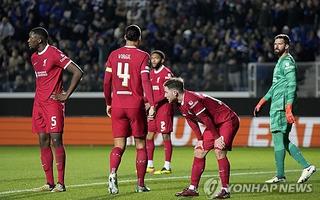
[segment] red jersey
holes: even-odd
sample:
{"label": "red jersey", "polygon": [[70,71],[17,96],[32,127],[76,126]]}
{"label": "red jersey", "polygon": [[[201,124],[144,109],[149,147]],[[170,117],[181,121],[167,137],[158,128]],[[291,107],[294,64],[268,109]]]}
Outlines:
{"label": "red jersey", "polygon": [[64,54],[60,50],[53,46],[47,45],[42,52],[36,52],[32,54],[31,59],[32,64],[35,72],[36,78],[36,83],[35,100],[45,101],[49,99],[52,93],[59,93],[63,90],[62,85],[62,70],[66,68],[72,61]]}
{"label": "red jersey", "polygon": [[198,93],[185,90],[185,91],[182,103],[178,107],[181,113],[186,119],[188,123],[193,130],[196,134],[198,139],[202,139],[202,135],[198,123],[199,122],[207,127],[206,128],[212,131],[216,140],[219,136],[217,130],[221,124],[232,119],[232,117],[237,116],[235,112],[231,110],[228,106],[219,100],[205,94]]}
{"label": "red jersey", "polygon": [[155,69],[151,70],[150,74],[150,78],[153,92],[154,100],[155,104],[157,104],[163,100],[165,99],[164,92],[164,84],[169,78],[173,77],[173,74],[170,69],[163,65],[157,70]]}
{"label": "red jersey", "polygon": [[[124,46],[112,52],[109,56],[106,63],[106,68],[104,80],[104,93],[107,105],[112,105],[112,107],[127,108],[140,108],[142,105],[144,108],[144,99],[143,101],[144,93],[148,100],[153,106],[154,104],[151,85],[149,77],[150,69],[148,65],[149,59],[149,54],[135,47],[131,46]],[[111,96],[111,91],[112,93],[112,99]]]}

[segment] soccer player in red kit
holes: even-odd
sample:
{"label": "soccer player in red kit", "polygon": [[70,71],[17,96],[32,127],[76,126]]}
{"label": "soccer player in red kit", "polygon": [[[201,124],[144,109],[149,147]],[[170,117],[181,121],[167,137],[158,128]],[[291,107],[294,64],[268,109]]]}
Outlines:
{"label": "soccer player in red kit", "polygon": [[[30,49],[35,50],[31,57],[31,61],[36,75],[36,87],[32,117],[32,131],[38,133],[41,152],[41,163],[46,176],[47,183],[43,186],[35,189],[35,191],[42,191],[61,192],[65,191],[64,179],[66,154],[64,149],[62,136],[64,124],[65,101],[69,98],[77,86],[83,74],[82,70],[71,60],[57,48],[48,44],[48,31],[40,26],[31,30],[29,34],[28,44]],[[72,73],[72,78],[68,89],[64,92],[62,85],[62,73],[64,69]],[[54,185],[53,168],[53,156],[50,144],[52,140],[55,151],[55,157],[58,174],[58,183]]]}
{"label": "soccer player in red kit", "polygon": [[[154,120],[148,120],[148,132],[146,140],[147,152],[148,159],[147,170],[148,173],[161,174],[171,174],[171,168],[170,164],[172,155],[172,145],[170,135],[173,129],[173,106],[167,100],[164,95],[164,90],[163,86],[164,82],[173,76],[171,70],[167,67],[163,65],[165,60],[165,55],[162,51],[158,50],[151,51],[151,61],[152,69],[150,73],[150,78],[152,86],[153,94],[157,112]],[[155,171],[153,163],[153,156],[155,147],[154,142],[154,135],[157,133],[161,133],[163,138],[164,147],[165,155],[165,162],[163,168],[160,170]]]}
{"label": "soccer player in red kit", "polygon": [[108,190],[111,195],[119,193],[117,181],[117,170],[120,164],[121,158],[126,146],[126,137],[134,136],[136,148],[136,159],[137,183],[136,192],[147,192],[151,190],[145,186],[144,180],[147,164],[147,154],[145,144],[145,140],[147,132],[147,117],[144,102],[144,95],[150,104],[149,117],[153,118],[155,114],[154,100],[149,75],[150,69],[148,65],[149,59],[149,54],[137,48],[141,39],[141,29],[136,25],[129,25],[125,31],[125,38],[126,42],[125,46],[113,51],[109,56],[106,63],[106,68],[104,80],[104,92],[106,103],[106,112],[112,121],[112,129],[114,140],[114,147],[110,153],[110,170]]}
{"label": "soccer player in red kit", "polygon": [[[177,103],[179,110],[186,119],[188,123],[197,136],[198,141],[195,147],[190,186],[180,192],[176,193],[176,196],[198,196],[197,188],[202,174],[205,168],[205,158],[208,152],[212,149],[214,149],[219,168],[219,174],[222,185],[221,191],[217,194],[215,198],[222,199],[230,197],[230,193],[228,190],[230,171],[230,164],[227,158],[227,151],[232,150],[232,143],[239,126],[239,116],[221,101],[206,95],[190,91],[184,89],[184,84],[182,78],[172,78],[164,83],[165,96],[170,103]],[[205,130],[201,133],[198,122],[205,126]]]}

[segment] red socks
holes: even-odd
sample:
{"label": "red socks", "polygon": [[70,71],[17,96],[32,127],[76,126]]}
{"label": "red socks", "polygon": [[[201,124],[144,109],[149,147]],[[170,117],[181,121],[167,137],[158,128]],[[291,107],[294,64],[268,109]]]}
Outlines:
{"label": "red socks", "polygon": [[200,158],[194,157],[192,169],[191,180],[191,185],[195,186],[197,188],[202,174],[205,168],[205,158]]}
{"label": "red socks", "polygon": [[222,186],[223,187],[227,188],[229,184],[230,168],[230,164],[226,156],[225,158],[218,160],[219,170],[219,175],[221,180]]}
{"label": "red socks", "polygon": [[136,155],[136,166],[138,182],[138,186],[144,186],[144,179],[146,171],[147,163],[147,153],[145,148],[141,149],[136,149],[137,154]]}
{"label": "red socks", "polygon": [[163,142],[164,146],[165,156],[165,161],[171,162],[172,152],[172,145],[171,140],[164,140]]}
{"label": "red socks", "polygon": [[121,162],[121,158],[123,153],[123,149],[122,149],[118,147],[114,147],[110,153],[110,173],[116,173],[120,163]]}
{"label": "red socks", "polygon": [[55,149],[55,153],[56,163],[58,174],[58,182],[64,185],[64,180],[65,168],[66,156],[64,146],[60,146],[56,148]]}
{"label": "red socks", "polygon": [[151,140],[146,139],[146,147],[148,160],[153,160],[154,151],[155,147],[153,138],[152,140]]}
{"label": "red socks", "polygon": [[51,185],[54,185],[53,168],[53,155],[50,147],[43,147],[45,148],[41,148],[41,160],[42,166],[46,176],[47,183]]}

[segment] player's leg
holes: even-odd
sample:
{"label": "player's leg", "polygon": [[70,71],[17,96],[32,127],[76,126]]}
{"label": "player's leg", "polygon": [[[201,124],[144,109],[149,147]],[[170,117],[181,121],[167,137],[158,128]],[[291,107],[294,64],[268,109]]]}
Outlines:
{"label": "player's leg", "polygon": [[124,109],[118,108],[113,108],[111,112],[112,118],[111,117],[112,123],[112,131],[114,139],[114,146],[110,152],[109,161],[110,166],[109,169],[108,188],[110,194],[116,194],[119,192],[117,178],[117,171],[121,161],[122,156],[125,150],[126,144],[126,139],[129,135],[130,126],[129,125],[129,121],[127,117]]}
{"label": "player's leg", "polygon": [[285,148],[288,152],[300,165],[303,169],[303,170],[300,177],[297,182],[300,183],[306,182],[310,177],[316,170],[315,166],[306,161],[298,147],[289,140],[289,134],[291,130],[291,124],[289,124],[286,132],[284,138],[284,144]]}
{"label": "player's leg", "polygon": [[145,186],[144,180],[146,171],[147,163],[146,137],[147,133],[147,122],[146,113],[144,107],[141,108],[137,109],[128,109],[127,112],[129,118],[131,123],[130,124],[132,132],[132,137],[133,135],[135,139],[136,151],[136,163],[137,179],[137,183],[136,192],[147,192],[151,190],[149,188]]}
{"label": "player's leg", "polygon": [[179,196],[199,196],[199,194],[197,190],[200,179],[203,172],[205,168],[205,163],[206,159],[205,157],[209,150],[206,150],[198,148],[194,150],[194,157],[192,166],[191,177],[191,181],[189,186],[180,192],[179,192],[174,195]]}
{"label": "player's leg", "polygon": [[164,145],[165,159],[164,167],[167,171],[171,173],[171,163],[172,153],[172,149],[171,134],[169,133],[162,133],[163,141]]}
{"label": "player's leg", "polygon": [[43,107],[45,114],[44,116],[46,123],[47,132],[50,133],[50,138],[55,150],[55,157],[58,174],[58,181],[55,187],[52,191],[53,192],[62,192],[66,191],[64,183],[65,169],[66,157],[65,150],[63,145],[62,136],[64,124],[64,103],[58,102],[59,101],[49,100]]}
{"label": "player's leg", "polygon": [[145,139],[143,138],[135,138],[136,152],[136,161],[137,179],[137,185],[136,192],[147,192],[151,190],[149,188],[145,186],[145,182],[144,181],[146,172],[147,162],[147,153],[145,145]]}
{"label": "player's leg", "polygon": [[46,179],[46,184],[38,188],[35,188],[34,191],[50,191],[54,188],[55,184],[54,185],[53,166],[53,156],[52,151],[50,145],[50,135],[46,133],[39,133],[38,135],[40,147],[41,158],[41,162],[43,169],[45,173]]}
{"label": "player's leg", "polygon": [[273,183],[284,182],[286,181],[284,169],[285,152],[284,139],[284,133],[280,131],[275,131],[277,132],[272,132],[272,136],[274,144],[274,151],[276,166],[277,173],[276,176],[266,181],[266,183]]}
{"label": "player's leg", "polygon": [[171,140],[170,133],[162,133],[164,149],[165,157],[164,165],[162,169],[154,172],[154,174],[171,174],[172,172],[171,167],[172,149],[172,144]]}
{"label": "player's leg", "polygon": [[215,149],[215,155],[218,162],[219,174],[220,179],[222,186],[221,191],[217,194],[215,198],[221,199],[230,198],[229,186],[230,170],[230,163],[227,157],[227,150],[225,150]]}
{"label": "player's leg", "polygon": [[232,150],[232,146],[234,138],[239,128],[239,119],[235,114],[230,120],[222,124],[218,129],[220,135],[223,136],[225,147],[226,148],[222,149],[215,148],[215,155],[218,163],[220,182],[221,180],[222,187],[219,193],[217,194],[216,194],[215,198],[220,199],[230,198],[229,186],[230,172],[230,163],[227,156],[227,152]]}
{"label": "player's leg", "polygon": [[148,133],[146,138],[146,142],[147,158],[148,161],[147,166],[146,172],[149,173],[153,173],[155,170],[153,160],[155,146],[154,143],[154,138],[155,132],[150,131],[150,129],[153,123],[152,121],[148,122]]}
{"label": "player's leg", "polygon": [[164,165],[162,169],[155,172],[154,174],[168,174],[172,173],[171,166],[172,150],[171,133],[173,130],[173,112],[172,105],[167,103],[161,106],[160,107],[157,114],[157,128],[158,132],[162,133],[163,143],[164,147],[165,159]]}
{"label": "player's leg", "polygon": [[63,143],[63,134],[61,133],[50,133],[50,138],[51,136],[52,143],[55,149],[55,157],[58,174],[58,181],[55,187],[52,191],[53,192],[62,192],[66,191],[64,180],[65,174],[66,155],[65,150]]}
{"label": "player's leg", "polygon": [[32,121],[32,128],[33,132],[38,133],[39,144],[40,148],[40,154],[41,162],[46,178],[46,184],[38,188],[35,188],[34,191],[51,191],[54,187],[53,165],[53,156],[52,151],[50,145],[50,135],[46,133],[46,125],[45,120],[43,114],[44,113],[41,107],[37,101],[35,101],[33,106]]}
{"label": "player's leg", "polygon": [[114,138],[114,146],[111,151],[110,154],[109,158],[109,162],[110,168],[109,166],[110,172],[109,170],[108,186],[108,190],[110,194],[117,194],[119,193],[117,177],[117,171],[121,161],[121,159],[126,147],[126,138],[124,137],[120,137],[118,138]]}

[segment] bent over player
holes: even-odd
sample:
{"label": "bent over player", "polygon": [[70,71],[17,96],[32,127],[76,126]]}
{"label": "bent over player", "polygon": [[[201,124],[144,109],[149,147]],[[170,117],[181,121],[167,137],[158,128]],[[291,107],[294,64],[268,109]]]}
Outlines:
{"label": "bent over player", "polygon": [[[176,193],[176,196],[197,196],[199,195],[197,190],[200,179],[205,167],[205,161],[207,153],[211,150],[214,149],[219,168],[219,174],[222,185],[221,191],[216,196],[216,198],[230,198],[230,193],[228,189],[230,172],[230,164],[227,157],[227,152],[232,149],[232,143],[239,127],[239,118],[236,113],[229,108],[229,107],[219,100],[203,94],[190,91],[184,89],[184,81],[180,78],[173,78],[165,82],[164,86],[165,88],[165,96],[170,103],[176,103],[181,113],[186,119],[189,125],[196,134],[198,141],[195,147],[193,164],[192,166],[191,181],[190,185],[181,192]],[[202,134],[198,122],[206,126]]]}

